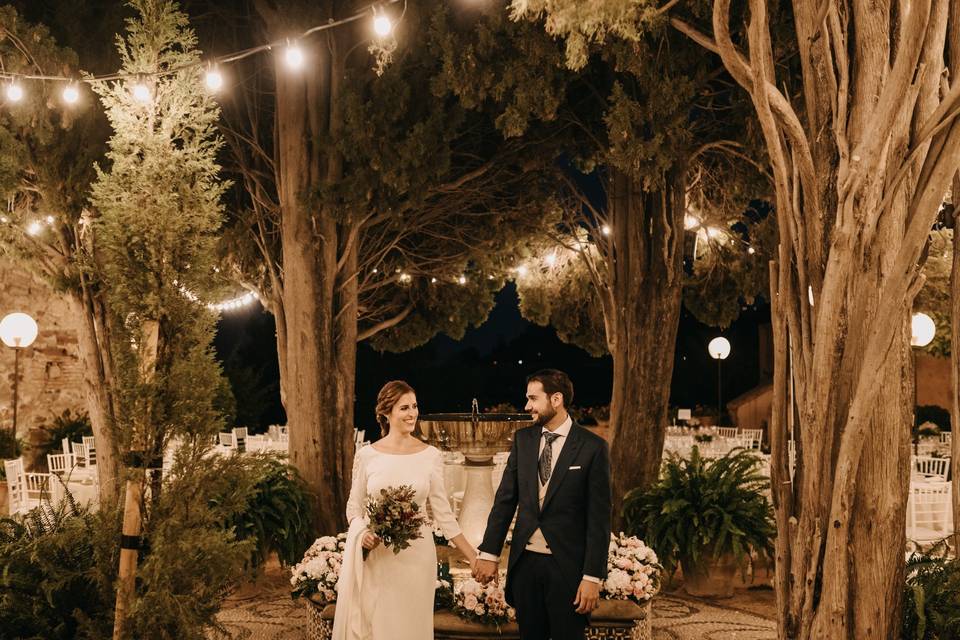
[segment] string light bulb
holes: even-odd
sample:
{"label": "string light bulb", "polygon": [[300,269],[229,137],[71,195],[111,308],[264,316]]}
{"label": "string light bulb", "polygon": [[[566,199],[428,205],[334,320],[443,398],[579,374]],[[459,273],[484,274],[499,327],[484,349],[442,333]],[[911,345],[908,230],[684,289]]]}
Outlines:
{"label": "string light bulb", "polygon": [[5,95],[10,102],[19,102],[23,97],[24,93],[22,88],[17,82],[10,82],[6,88]]}
{"label": "string light bulb", "polygon": [[557,258],[555,254],[551,253],[551,254],[547,255],[545,259],[547,265],[551,267],[555,266],[557,262]]}
{"label": "string light bulb", "polygon": [[388,16],[383,13],[377,13],[375,12],[373,22],[373,28],[378,37],[385,38],[391,34],[393,27],[392,22]]}
{"label": "string light bulb", "polygon": [[460,285],[464,285],[466,284],[467,280],[465,276],[461,275],[458,279],[458,281]]}
{"label": "string light bulb", "polygon": [[609,236],[611,232],[611,229],[609,225],[603,225],[601,229],[602,234],[606,236]]}
{"label": "string light bulb", "polygon": [[151,99],[151,94],[150,90],[142,80],[138,79],[137,83],[133,87],[131,93],[136,100],[143,103],[149,102]]}
{"label": "string light bulb", "polygon": [[205,83],[207,88],[211,91],[215,92],[221,89],[223,85],[223,78],[217,66],[210,66],[205,75]]}
{"label": "string light bulb", "polygon": [[66,86],[62,93],[62,97],[65,102],[69,104],[75,104],[79,99],[79,89],[76,83],[72,83]]}
{"label": "string light bulb", "polygon": [[29,235],[34,236],[38,235],[42,230],[42,226],[39,221],[34,220],[27,226],[26,231]]}
{"label": "string light bulb", "polygon": [[303,67],[304,59],[304,55],[298,44],[294,42],[295,43],[288,43],[284,53],[284,59],[287,67],[293,70],[298,70]]}

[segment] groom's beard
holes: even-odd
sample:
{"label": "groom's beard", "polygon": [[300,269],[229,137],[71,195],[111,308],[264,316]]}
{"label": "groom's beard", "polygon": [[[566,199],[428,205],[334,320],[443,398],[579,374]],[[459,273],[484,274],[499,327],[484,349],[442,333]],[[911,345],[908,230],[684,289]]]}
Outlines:
{"label": "groom's beard", "polygon": [[535,426],[543,428],[556,416],[557,412],[551,408],[545,412],[538,414],[538,418],[535,420],[534,425]]}

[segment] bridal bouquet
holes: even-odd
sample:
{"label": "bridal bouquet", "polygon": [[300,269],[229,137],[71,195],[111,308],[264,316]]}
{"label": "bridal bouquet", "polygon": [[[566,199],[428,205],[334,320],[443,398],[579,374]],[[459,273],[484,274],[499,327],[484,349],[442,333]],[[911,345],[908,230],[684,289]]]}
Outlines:
{"label": "bridal bouquet", "polygon": [[455,587],[453,612],[463,618],[485,624],[498,626],[516,619],[515,610],[506,603],[502,584],[505,577],[501,576],[500,585],[490,581],[486,586],[471,578],[465,580]]}
{"label": "bridal bouquet", "polygon": [[[425,514],[421,513],[419,504],[415,500],[415,491],[409,484],[381,489],[378,498],[368,497],[366,501],[366,512],[369,519],[369,531],[379,537],[384,546],[392,549],[395,554],[409,547],[412,541],[421,538],[421,527],[428,523]],[[364,560],[369,553],[364,548]]]}
{"label": "bridal bouquet", "polygon": [[293,567],[291,579],[292,590],[291,597],[306,597],[318,593],[326,605],[336,600],[336,586],[342,562],[342,557],[346,541],[346,534],[342,533],[335,537],[327,536],[317,539],[306,552],[300,563]]}
{"label": "bridal bouquet", "polygon": [[636,537],[628,536],[621,532],[618,536],[611,534],[608,557],[608,575],[602,586],[601,597],[605,599],[630,599],[638,604],[643,604],[659,592],[662,569],[655,552]]}

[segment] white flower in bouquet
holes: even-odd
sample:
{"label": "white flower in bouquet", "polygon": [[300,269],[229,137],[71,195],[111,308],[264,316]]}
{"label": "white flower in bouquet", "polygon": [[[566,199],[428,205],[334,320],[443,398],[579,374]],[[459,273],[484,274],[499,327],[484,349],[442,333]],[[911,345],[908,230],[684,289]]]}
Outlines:
{"label": "white flower in bouquet", "polygon": [[473,620],[486,624],[499,625],[515,619],[515,613],[512,608],[507,605],[503,588],[498,584],[490,583],[485,586],[470,578],[456,585],[455,590],[453,611],[459,616],[469,620]]}

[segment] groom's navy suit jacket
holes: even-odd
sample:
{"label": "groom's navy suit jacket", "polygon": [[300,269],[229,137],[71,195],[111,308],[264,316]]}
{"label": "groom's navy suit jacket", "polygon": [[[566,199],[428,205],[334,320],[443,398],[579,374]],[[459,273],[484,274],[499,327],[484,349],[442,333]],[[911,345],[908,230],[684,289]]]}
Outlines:
{"label": "groom's navy suit jacket", "polygon": [[515,604],[511,588],[511,574],[531,535],[539,527],[572,594],[585,574],[602,579],[606,577],[611,524],[611,502],[610,469],[608,446],[605,440],[574,423],[554,465],[541,509],[539,501],[538,461],[542,427],[537,426],[520,429],[515,434],[509,458],[490,513],[480,551],[500,556],[513,515],[517,515],[510,552],[505,590],[507,602]]}

